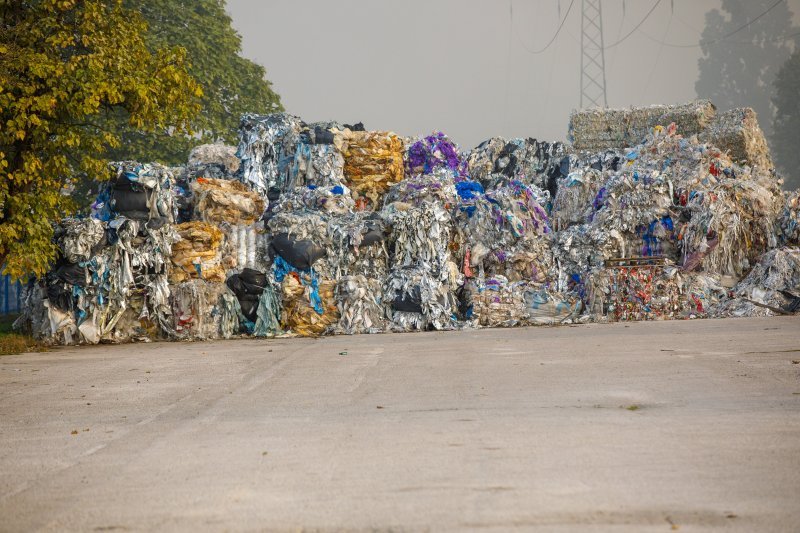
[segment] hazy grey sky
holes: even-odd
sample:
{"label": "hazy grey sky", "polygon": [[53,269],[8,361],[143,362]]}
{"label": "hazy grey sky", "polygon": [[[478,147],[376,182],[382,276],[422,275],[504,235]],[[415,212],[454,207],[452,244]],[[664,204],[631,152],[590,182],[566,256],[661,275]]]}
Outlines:
{"label": "hazy grey sky", "polygon": [[[317,0],[228,0],[228,8],[243,39],[244,55],[264,65],[287,110],[309,121],[332,119],[344,122],[363,121],[369,129],[388,129],[403,135],[418,135],[441,129],[466,149],[491,136],[530,136],[547,140],[565,140],[570,111],[579,105],[580,45],[580,0],[576,0],[557,40],[542,54],[529,53],[543,47],[555,33],[559,20],[566,12],[571,0]],[[720,4],[720,0],[664,0],[631,38],[606,52],[607,102],[615,107],[656,103],[675,103],[694,99],[699,48],[660,47],[658,40],[678,44],[696,44],[704,26],[704,13]],[[654,4],[654,0],[602,0],[605,44],[614,42],[634,28]],[[788,0],[798,24],[800,0]]]}

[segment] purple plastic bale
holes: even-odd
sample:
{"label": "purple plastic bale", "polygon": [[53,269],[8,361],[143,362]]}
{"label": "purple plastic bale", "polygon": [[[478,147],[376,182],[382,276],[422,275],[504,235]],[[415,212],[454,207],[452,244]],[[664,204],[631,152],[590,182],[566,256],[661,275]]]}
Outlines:
{"label": "purple plastic bale", "polygon": [[411,175],[428,174],[439,168],[446,168],[453,172],[456,181],[461,181],[468,178],[467,166],[466,161],[462,159],[457,146],[442,132],[434,132],[433,134],[419,140],[412,144],[407,153],[406,166],[407,173]]}

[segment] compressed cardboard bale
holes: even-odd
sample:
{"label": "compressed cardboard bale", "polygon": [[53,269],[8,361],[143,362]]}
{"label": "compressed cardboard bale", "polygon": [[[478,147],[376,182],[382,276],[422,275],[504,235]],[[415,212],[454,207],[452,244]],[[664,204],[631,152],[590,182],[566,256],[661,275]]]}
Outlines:
{"label": "compressed cardboard bale", "polygon": [[224,222],[239,224],[252,224],[261,218],[265,208],[265,202],[259,194],[251,190],[241,182],[229,180],[205,178],[199,178],[191,184],[194,197],[194,206],[195,216],[201,220],[217,224]]}
{"label": "compressed cardboard bale", "polygon": [[360,208],[374,210],[381,207],[383,196],[390,186],[401,181],[404,175],[404,145],[402,140],[392,132],[366,131],[348,131],[344,135],[346,144],[344,150],[344,172],[345,180]]}
{"label": "compressed cardboard bale", "polygon": [[749,166],[762,172],[770,172],[774,166],[766,139],[758,123],[756,112],[750,108],[737,108],[719,114],[699,136],[700,140],[711,144],[726,153],[736,163],[743,166]]}
{"label": "compressed cardboard bale", "polygon": [[171,258],[173,266],[170,276],[170,283],[179,283],[191,279],[202,279],[212,282],[225,282],[225,271],[222,265],[222,253],[223,233],[217,226],[201,221],[195,221],[176,225],[176,230],[182,239],[173,245]]}
{"label": "compressed cardboard bale", "polygon": [[283,307],[281,322],[282,327],[300,336],[316,337],[323,334],[339,320],[339,314],[334,293],[336,282],[328,279],[316,280],[317,290],[320,303],[317,310],[312,301],[313,284],[311,280],[304,282],[301,277],[303,273],[291,272],[284,277],[281,283],[281,292]]}

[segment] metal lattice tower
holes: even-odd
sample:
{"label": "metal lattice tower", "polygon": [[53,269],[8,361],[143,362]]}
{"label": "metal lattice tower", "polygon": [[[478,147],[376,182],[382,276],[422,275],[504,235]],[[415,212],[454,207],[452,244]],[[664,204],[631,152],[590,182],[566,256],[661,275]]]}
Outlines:
{"label": "metal lattice tower", "polygon": [[581,33],[581,85],[580,108],[589,106],[600,107],[607,107],[604,47],[601,4],[601,0],[582,0]]}

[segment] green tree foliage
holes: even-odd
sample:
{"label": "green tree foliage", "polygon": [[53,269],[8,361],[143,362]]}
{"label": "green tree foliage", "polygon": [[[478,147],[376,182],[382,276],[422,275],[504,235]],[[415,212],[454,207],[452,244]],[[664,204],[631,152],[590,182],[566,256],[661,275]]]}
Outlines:
{"label": "green tree foliage", "polygon": [[161,130],[152,134],[128,127],[124,116],[120,116],[112,127],[121,133],[124,143],[110,155],[114,160],[128,159],[176,164],[184,163],[192,147],[201,143],[220,141],[235,144],[240,115],[246,112],[268,113],[282,110],[279,96],[272,90],[263,67],[241,56],[241,38],[232,27],[231,18],[225,12],[225,0],[124,0],[125,6],[140,13],[150,26],[145,40],[153,50],[176,46],[184,47],[187,53],[188,71],[203,86],[202,110],[191,123],[195,136],[177,135],[170,130]]}
{"label": "green tree foliage", "polygon": [[[721,9],[713,9],[706,14],[706,25],[700,41],[703,55],[699,60],[699,77],[695,86],[698,97],[709,99],[722,110],[740,107],[751,107],[757,112],[760,124],[766,135],[770,134],[773,112],[771,105],[772,85],[776,72],[792,52],[792,42],[786,38],[798,29],[792,26],[792,14],[786,2],[782,2],[758,20],[753,20],[776,4],[774,0],[722,0]],[[724,36],[745,25],[744,29],[728,37]]]}
{"label": "green tree foliage", "polygon": [[785,188],[792,189],[800,187],[800,49],[785,62],[777,74],[774,83],[775,93],[773,100],[776,110],[772,139],[772,150],[778,168],[786,179]]}
{"label": "green tree foliage", "polygon": [[119,136],[101,125],[104,116],[124,110],[130,127],[142,131],[170,128],[177,132],[189,132],[190,120],[198,111],[202,90],[186,71],[184,49],[162,48],[152,52],[143,39],[146,25],[139,15],[123,8],[119,0],[0,0],[0,263],[5,263],[5,271],[15,277],[44,273],[58,252],[52,241],[53,223],[74,209],[74,202],[65,192],[74,187],[76,180],[109,178],[109,171],[104,154],[121,143]]}

